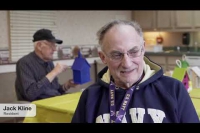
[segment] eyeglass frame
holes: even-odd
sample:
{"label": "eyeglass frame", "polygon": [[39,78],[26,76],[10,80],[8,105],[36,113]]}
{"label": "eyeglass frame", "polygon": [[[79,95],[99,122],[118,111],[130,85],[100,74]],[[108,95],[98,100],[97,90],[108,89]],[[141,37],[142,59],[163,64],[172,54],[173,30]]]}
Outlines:
{"label": "eyeglass frame", "polygon": [[119,56],[121,56],[120,59],[114,59],[111,54],[109,55],[108,55],[104,52],[103,52],[111,61],[116,62],[121,62],[123,60],[124,56],[124,54],[127,54],[130,59],[135,59],[133,58],[140,57],[141,56],[144,49],[143,45],[138,46],[140,47],[139,50],[136,51],[139,52],[140,50],[140,54],[136,56],[132,57],[130,55],[130,51],[134,49],[131,49],[125,53],[119,52],[121,51],[115,51],[117,52],[122,55]]}
{"label": "eyeglass frame", "polygon": [[[41,43],[43,43],[49,46],[50,48],[55,49],[59,46],[57,45],[56,44],[51,42],[44,41]],[[51,43],[53,44],[50,44]]]}

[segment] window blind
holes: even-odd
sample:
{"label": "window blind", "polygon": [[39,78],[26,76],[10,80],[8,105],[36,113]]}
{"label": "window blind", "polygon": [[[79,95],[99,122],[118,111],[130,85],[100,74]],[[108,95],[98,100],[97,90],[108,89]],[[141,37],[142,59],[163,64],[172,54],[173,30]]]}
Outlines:
{"label": "window blind", "polygon": [[[33,34],[38,30],[42,28],[46,28],[52,30],[52,32],[56,37],[56,25],[55,20],[56,22],[55,15],[55,11],[9,11],[10,23],[10,45],[11,57],[11,61],[16,61],[18,60],[25,55],[33,51],[34,49],[34,45],[32,41],[33,39]],[[55,57],[53,58],[57,58],[57,51],[55,51],[53,56]]]}

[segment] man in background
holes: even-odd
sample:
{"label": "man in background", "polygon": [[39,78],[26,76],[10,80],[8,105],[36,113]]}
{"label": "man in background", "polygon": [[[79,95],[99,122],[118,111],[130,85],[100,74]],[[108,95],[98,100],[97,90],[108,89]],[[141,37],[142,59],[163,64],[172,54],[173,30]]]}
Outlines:
{"label": "man in background", "polygon": [[34,51],[23,57],[17,61],[16,68],[16,76],[15,87],[17,94],[18,100],[33,101],[46,98],[62,95],[72,87],[76,87],[77,85],[78,84],[74,84],[72,78],[62,85],[59,84],[57,76],[68,68],[67,65],[61,64],[62,63],[57,63],[55,67],[54,66],[53,61],[52,63],[54,51],[56,51],[57,44],[62,44],[63,41],[55,38],[52,34],[52,31],[48,29],[41,29],[37,31],[36,31],[34,35],[33,36],[34,47]]}

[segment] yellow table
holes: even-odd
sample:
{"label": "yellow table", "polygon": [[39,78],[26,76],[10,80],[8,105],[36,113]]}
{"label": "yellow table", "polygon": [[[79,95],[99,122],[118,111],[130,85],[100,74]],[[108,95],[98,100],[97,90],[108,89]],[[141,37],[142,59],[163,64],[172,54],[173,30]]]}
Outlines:
{"label": "yellow table", "polygon": [[200,119],[200,89],[198,88],[199,89],[194,88],[196,89],[192,89],[191,93],[190,91],[189,94],[192,99],[192,101],[194,105],[196,110],[199,117]]}
{"label": "yellow table", "polygon": [[200,89],[192,89],[189,93],[190,97],[195,98],[196,98],[200,99]]}
{"label": "yellow table", "polygon": [[67,94],[60,96],[54,97],[36,101],[32,102],[32,103],[36,105],[36,116],[34,117],[26,117],[23,122],[26,123],[70,123],[75,110],[79,100],[81,93],[82,92],[79,92],[75,93]]}
{"label": "yellow table", "polygon": [[194,98],[192,98],[192,101],[194,105],[199,118],[200,120],[200,99]]}

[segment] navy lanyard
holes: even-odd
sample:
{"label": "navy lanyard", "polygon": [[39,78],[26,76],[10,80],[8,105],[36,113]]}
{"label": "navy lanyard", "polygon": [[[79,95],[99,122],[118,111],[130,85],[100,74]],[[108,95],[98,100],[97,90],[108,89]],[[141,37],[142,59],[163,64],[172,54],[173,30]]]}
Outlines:
{"label": "navy lanyard", "polygon": [[126,111],[130,101],[132,97],[133,92],[138,84],[140,82],[144,75],[144,72],[141,77],[135,85],[128,89],[122,102],[119,110],[118,114],[116,115],[115,97],[115,88],[116,88],[113,82],[112,81],[110,82],[109,91],[110,107],[110,123],[121,123]]}

